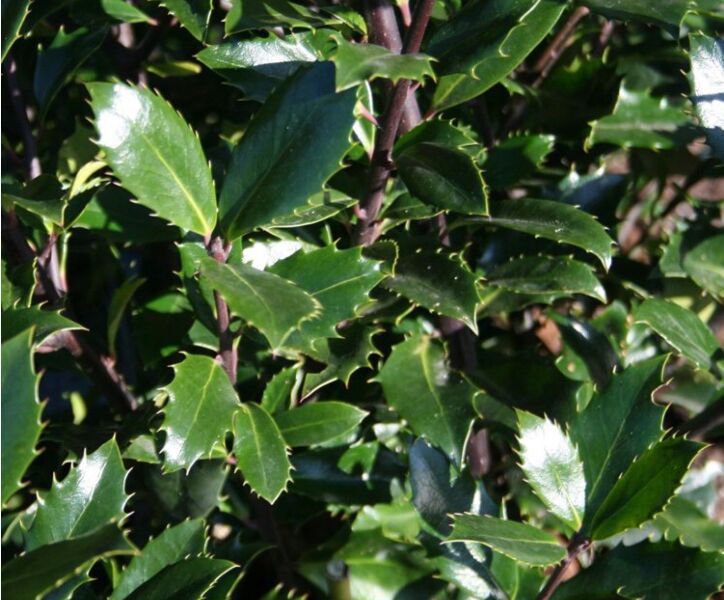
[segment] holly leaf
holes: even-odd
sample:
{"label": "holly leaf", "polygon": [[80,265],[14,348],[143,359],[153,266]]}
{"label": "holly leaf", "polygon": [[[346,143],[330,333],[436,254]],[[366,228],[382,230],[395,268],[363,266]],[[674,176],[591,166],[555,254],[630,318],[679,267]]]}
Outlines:
{"label": "holly leaf", "polygon": [[627,21],[634,20],[657,25],[667,30],[674,36],[678,37],[679,28],[686,12],[697,6],[687,0],[669,0],[653,3],[643,0],[627,0],[623,3],[619,0],[583,0],[579,3],[586,5],[593,11],[609,18]]}
{"label": "holly leaf", "polygon": [[724,157],[724,101],[721,96],[724,91],[724,42],[720,39],[707,36],[702,33],[693,33],[689,35],[690,47],[690,58],[691,64],[690,79],[692,91],[692,99],[695,105],[700,125],[706,132],[709,143],[714,151],[720,158]]}
{"label": "holly leaf", "polygon": [[204,550],[204,521],[199,519],[185,521],[166,529],[156,538],[148,542],[140,554],[136,555],[122,573],[120,578],[111,595],[109,600],[123,600],[165,568],[178,562],[190,555],[196,555]]}
{"label": "holly leaf", "polygon": [[49,492],[38,495],[38,507],[32,524],[27,534],[26,545],[28,550],[88,534],[111,522],[118,522],[125,518],[124,507],[129,497],[125,492],[125,480],[127,475],[115,437],[90,454],[85,454],[62,481],[55,481]]}
{"label": "holly leaf", "polygon": [[164,568],[154,576],[127,596],[128,600],[166,600],[170,598],[204,598],[206,594],[223,575],[237,567],[233,562],[205,557],[195,557],[180,561]]}
{"label": "holly leaf", "polygon": [[199,355],[187,355],[182,362],[174,365],[174,380],[165,387],[170,399],[164,409],[164,419],[160,430],[165,432],[166,440],[162,450],[164,457],[164,468],[168,473],[184,468],[187,472],[200,458],[210,458],[217,445],[223,447],[225,434],[231,430],[233,416],[239,405],[238,397],[228,376],[219,363],[210,357]]}
{"label": "holly leaf", "polygon": [[724,526],[708,517],[692,502],[681,496],[674,496],[663,511],[656,516],[653,522],[655,527],[663,532],[666,540],[671,541],[677,540],[683,545],[689,547],[697,547],[706,552],[724,552]]}
{"label": "holly leaf", "polygon": [[298,369],[294,366],[283,369],[275,374],[267,384],[264,390],[261,402],[261,406],[270,414],[274,414],[285,410],[289,407],[291,394],[297,379]]}
{"label": "holly leaf", "polygon": [[674,303],[662,299],[652,298],[644,301],[635,312],[635,320],[646,324],[665,340],[670,345],[691,361],[703,368],[709,368],[713,354],[721,347],[711,331],[699,318],[695,313]]}
{"label": "holly leaf", "polygon": [[413,431],[444,451],[458,466],[462,463],[464,447],[474,415],[472,400],[477,391],[469,382],[447,367],[443,348],[427,336],[416,334],[395,346],[376,379],[381,383],[387,401],[409,424]]}
{"label": "holly leaf", "polygon": [[355,89],[335,94],[333,66],[329,63],[322,62],[301,67],[272,94],[255,116],[238,145],[234,150],[223,186],[219,206],[221,223],[228,239],[234,239],[258,227],[271,225],[276,218],[287,216],[306,204],[309,198],[322,190],[323,185],[340,167],[340,162],[350,146],[350,135],[354,121],[353,109],[356,102]]}
{"label": "holly leaf", "polygon": [[276,422],[287,444],[292,447],[322,444],[354,430],[369,413],[351,404],[337,401],[320,401],[322,402],[307,403],[275,416]]}
{"label": "holly leaf", "polygon": [[237,460],[237,466],[253,491],[264,499],[273,504],[291,480],[291,465],[287,452],[287,447],[283,435],[274,419],[260,406],[254,403],[243,403],[234,417],[234,454]]}
{"label": "holly leaf", "polygon": [[537,566],[546,566],[560,562],[567,555],[565,550],[556,537],[531,525],[497,518],[487,515],[457,514],[453,515],[453,531],[446,539],[447,542],[457,541],[478,543],[483,544],[518,561]]}
{"label": "holly leaf", "polygon": [[[8,340],[3,339],[1,352],[2,378],[2,411],[5,417],[2,421],[2,450],[1,454],[2,488],[2,505],[23,486],[20,481],[36,454],[35,447],[42,431],[41,418],[42,408],[38,401],[38,377],[33,370],[32,345],[35,330],[31,326]],[[3,333],[15,324],[14,320],[6,320],[6,313],[3,313]]]}
{"label": "holly leaf", "polygon": [[702,288],[718,299],[724,298],[724,270],[722,266],[724,262],[724,233],[710,237],[698,244],[684,256],[683,264],[684,268],[691,278]]}
{"label": "holly leaf", "polygon": [[491,149],[483,166],[486,181],[492,189],[503,189],[514,185],[539,171],[546,157],[554,149],[555,137],[549,134],[530,134],[528,135],[516,135],[502,141]]}
{"label": "holly leaf", "polygon": [[87,83],[91,98],[91,106],[95,115],[95,126],[99,136],[98,145],[105,153],[107,161],[124,187],[136,196],[137,200],[161,217],[182,228],[204,235],[211,235],[216,221],[216,198],[212,176],[199,139],[184,120],[167,101],[149,90],[120,83]]}
{"label": "holly leaf", "polygon": [[176,17],[181,25],[195,38],[201,42],[205,42],[208,32],[213,4],[212,0],[160,0],[161,4],[166,7],[169,12]]}
{"label": "holly leaf", "polygon": [[54,334],[63,331],[84,329],[81,325],[63,316],[58,312],[40,309],[36,305],[24,308],[10,308],[2,312],[2,342],[4,343],[22,332],[32,328],[32,342],[35,346],[43,344]]}
{"label": "holly leaf", "polygon": [[269,272],[261,271],[242,264],[234,266],[219,263],[213,259],[206,257],[201,263],[201,280],[205,280],[225,298],[232,313],[239,316],[257,328],[266,337],[274,351],[282,347],[293,331],[299,327],[301,323],[319,314],[321,306],[319,302],[295,284]]}
{"label": "holly leaf", "polygon": [[2,40],[1,58],[4,62],[7,53],[17,38],[19,34],[24,21],[29,11],[30,0],[4,0],[2,3],[2,17],[0,20],[2,24],[1,30]]}

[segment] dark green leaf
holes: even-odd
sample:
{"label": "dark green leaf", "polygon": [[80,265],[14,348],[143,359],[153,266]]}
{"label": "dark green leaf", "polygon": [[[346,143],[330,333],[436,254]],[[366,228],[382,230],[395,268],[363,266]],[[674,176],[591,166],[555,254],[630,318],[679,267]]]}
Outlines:
{"label": "dark green leaf", "polygon": [[470,383],[448,368],[443,348],[427,336],[414,335],[394,348],[377,378],[382,385],[387,402],[409,423],[412,430],[443,450],[458,466],[462,463],[464,447],[473,418],[472,399],[477,391]]}
{"label": "dark green leaf", "polygon": [[650,448],[637,458],[616,483],[592,518],[590,524],[592,539],[603,539],[639,525],[661,510],[674,493],[693,460],[703,447],[701,444],[682,439],[668,439]]}
{"label": "dark green leaf", "polygon": [[122,600],[166,567],[183,560],[186,556],[199,554],[204,549],[204,522],[198,519],[185,521],[165,530],[156,538],[150,541],[139,555],[135,556],[122,574],[110,597],[110,600]]}
{"label": "dark green leaf", "polygon": [[126,597],[130,600],[162,600],[194,598],[203,598],[219,578],[237,566],[230,561],[201,557],[183,560],[166,567]]}
{"label": "dark green leaf", "polygon": [[539,170],[548,154],[553,150],[555,139],[553,135],[541,134],[534,135],[530,134],[511,137],[492,148],[483,166],[486,182],[494,189],[503,189],[518,183],[523,179],[531,176]]}
{"label": "dark green leaf", "polygon": [[723,102],[721,95],[724,89],[722,82],[724,78],[724,41],[698,33],[693,33],[689,36],[691,68],[690,77],[692,92],[692,99],[696,107],[700,125],[705,129],[709,143],[719,158],[724,157],[724,117]]}
{"label": "dark green leaf", "polygon": [[3,0],[2,3],[1,27],[2,31],[2,43],[1,58],[4,62],[7,53],[19,34],[24,21],[29,11],[30,0]]}
{"label": "dark green leaf", "polygon": [[584,477],[584,468],[579,457],[579,451],[559,426],[552,422],[523,411],[517,411],[518,419],[521,466],[528,482],[538,496],[554,514],[564,521],[573,529],[577,531],[582,524],[586,494],[586,481]]}
{"label": "dark green leaf", "polygon": [[523,523],[499,519],[485,515],[458,514],[453,516],[454,520],[452,533],[445,539],[449,541],[459,541],[481,543],[517,560],[532,565],[545,566],[559,562],[566,556],[566,551],[556,537],[533,526]]}
{"label": "dark green leaf", "polygon": [[353,430],[369,413],[347,403],[334,401],[324,401],[312,403],[304,404],[289,411],[283,412],[275,417],[278,426],[287,444],[292,447],[322,444]]}
{"label": "dark green leaf", "polygon": [[174,366],[174,379],[166,388],[169,395],[168,403],[164,409],[164,420],[161,428],[166,434],[166,440],[163,448],[165,469],[169,472],[184,468],[188,471],[196,461],[202,458],[210,458],[216,445],[223,447],[224,436],[232,427],[232,418],[239,405],[238,397],[227,375],[219,363],[209,357],[200,355],[187,355],[182,362]]}
{"label": "dark green leaf", "polygon": [[212,0],[160,0],[162,5],[166,7],[178,20],[182,26],[188,30],[196,39],[202,42],[206,41],[207,34],[210,21],[213,4]]}
{"label": "dark green leaf", "polygon": [[[40,436],[42,427],[40,421],[42,409],[37,399],[38,377],[34,374],[31,348],[33,337],[33,328],[28,328],[2,343],[2,413],[6,416],[2,420],[2,505],[21,487],[21,479],[35,455],[35,447]],[[3,324],[8,323],[3,313]]]}
{"label": "dark green leaf", "polygon": [[645,323],[682,354],[700,367],[706,368],[710,366],[712,356],[719,348],[719,344],[710,329],[691,311],[671,302],[662,299],[652,298],[644,301],[637,310],[635,314],[636,321]]}
{"label": "dark green leaf", "polygon": [[280,26],[286,26],[304,28],[308,28],[315,25],[319,26],[332,19],[325,19],[319,12],[311,10],[303,5],[285,0],[230,0],[231,7],[225,19],[225,34],[229,34],[250,29],[259,29]]}
{"label": "dark green leaf", "polygon": [[273,414],[289,409],[291,394],[298,377],[298,369],[295,367],[288,367],[275,374],[265,387],[261,402],[261,406],[270,414]]}
{"label": "dark green leaf", "polygon": [[115,340],[126,308],[137,289],[142,286],[145,281],[145,278],[132,278],[124,282],[114,293],[108,311],[107,343],[111,354],[115,355]]}
{"label": "dark green leaf", "polygon": [[684,269],[698,285],[718,299],[724,298],[724,270],[722,266],[724,262],[724,234],[719,234],[705,240],[686,253],[683,263]]}
{"label": "dark green leaf", "polygon": [[27,533],[27,549],[33,549],[49,544],[85,535],[111,522],[118,522],[125,517],[124,507],[129,497],[124,490],[127,472],[124,467],[118,446],[114,437],[92,453],[84,456],[62,481],[55,481],[49,492],[39,495],[38,506],[32,525]]}
{"label": "dark green leaf", "polygon": [[228,303],[232,313],[238,315],[259,329],[265,335],[274,351],[282,347],[293,331],[299,327],[301,323],[319,314],[320,305],[318,301],[294,284],[276,275],[243,265],[232,266],[221,264],[208,257],[202,263],[201,281],[205,280],[225,298]]}
{"label": "dark green leaf", "polygon": [[631,20],[636,20],[655,24],[666,29],[674,36],[678,36],[679,28],[686,12],[696,6],[688,0],[663,0],[653,3],[646,0],[581,0],[580,4],[584,4],[594,11],[610,18],[626,21]]}
{"label": "dark green leaf", "polygon": [[252,490],[271,503],[274,503],[290,482],[291,465],[287,453],[287,448],[283,435],[273,418],[259,405],[252,403],[244,403],[234,416],[234,454],[237,460],[237,465]]}
{"label": "dark green leaf", "polygon": [[353,108],[356,101],[355,91],[351,90],[338,94],[334,92],[333,68],[330,63],[319,63],[309,67],[302,67],[274,92],[256,115],[233,154],[222,190],[219,209],[221,222],[227,236],[232,239],[258,227],[272,225],[275,219],[288,216],[306,204],[311,197],[321,191],[324,184],[340,167],[340,162],[350,145],[349,138],[354,121]]}
{"label": "dark green leaf", "polygon": [[149,90],[118,83],[88,83],[99,139],[98,144],[105,152],[107,160],[124,187],[134,194],[139,201],[160,216],[185,229],[205,235],[212,233],[216,220],[216,199],[211,173],[198,138],[181,116],[162,98]]}
{"label": "dark green leaf", "polygon": [[62,331],[83,329],[80,325],[56,312],[38,309],[35,305],[25,308],[14,308],[2,311],[2,342],[4,343],[29,328],[33,328],[32,342],[36,345],[43,344],[52,334]]}

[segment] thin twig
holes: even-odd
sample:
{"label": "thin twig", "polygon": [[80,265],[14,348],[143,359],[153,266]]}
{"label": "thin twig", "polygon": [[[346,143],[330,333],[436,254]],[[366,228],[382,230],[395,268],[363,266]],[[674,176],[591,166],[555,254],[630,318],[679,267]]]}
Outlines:
{"label": "thin twig", "polygon": [[[230,312],[227,303],[219,292],[215,291],[214,293],[217,316],[217,322],[219,338],[219,349],[218,356],[233,386],[236,384],[237,374],[238,355],[234,339],[234,335],[230,328]],[[217,262],[226,263],[230,249],[230,244],[225,242],[219,237],[214,237],[208,245],[208,252]]]}
{"label": "thin twig", "polygon": [[574,536],[568,546],[566,556],[561,563],[559,563],[551,573],[543,588],[537,597],[537,600],[549,600],[553,595],[558,587],[563,581],[567,570],[580,554],[589,548],[592,542],[588,539]]}
{"label": "thin twig", "polygon": [[19,83],[17,77],[17,64],[13,55],[9,53],[3,63],[2,67],[10,93],[12,105],[14,110],[23,140],[24,150],[24,157],[28,178],[32,180],[41,174],[41,165],[38,153],[37,145],[28,116]]}

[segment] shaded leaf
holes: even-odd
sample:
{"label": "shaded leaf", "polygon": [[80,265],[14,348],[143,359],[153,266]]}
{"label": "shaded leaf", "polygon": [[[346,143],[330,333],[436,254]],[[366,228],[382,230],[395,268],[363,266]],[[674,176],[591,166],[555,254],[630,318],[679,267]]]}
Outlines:
{"label": "shaded leaf", "polygon": [[491,188],[498,189],[509,187],[532,175],[539,170],[548,154],[553,150],[555,139],[554,135],[544,134],[532,134],[528,135],[517,135],[504,140],[491,149],[483,167],[486,181]]}
{"label": "shaded leaf", "polygon": [[237,466],[254,492],[271,503],[275,502],[291,480],[291,464],[287,455],[287,448],[283,435],[273,418],[259,405],[252,403],[245,403],[239,409],[234,418],[234,454],[237,460]]}
{"label": "shaded leaf", "polygon": [[267,384],[264,390],[261,402],[261,406],[270,414],[274,414],[288,409],[293,388],[297,380],[298,369],[294,366],[283,369],[275,374]]}
{"label": "shaded leaf", "polygon": [[167,600],[171,598],[202,598],[214,585],[216,581],[229,571],[237,567],[231,561],[202,557],[196,557],[181,561],[166,567],[126,597],[130,600]]}
{"label": "shaded leaf", "polygon": [[724,551],[724,525],[713,520],[705,514],[692,502],[680,496],[674,496],[663,511],[654,518],[654,525],[663,531],[666,540],[671,541],[677,540],[683,545],[689,547],[697,547],[706,552],[716,551],[720,552]]}
{"label": "shaded leaf", "polygon": [[634,20],[655,24],[666,29],[674,36],[678,36],[679,27],[684,17],[685,13],[696,5],[686,0],[665,0],[653,3],[646,0],[627,0],[623,2],[619,0],[583,0],[579,3],[587,5],[591,10],[610,18],[627,21]]}
{"label": "shaded leaf", "polygon": [[322,401],[302,405],[291,410],[283,412],[275,416],[276,422],[287,444],[292,447],[322,444],[351,431],[369,414],[351,404],[337,401]]}
{"label": "shaded leaf", "polygon": [[228,376],[219,363],[210,357],[199,355],[187,355],[183,361],[174,366],[174,380],[165,387],[170,397],[164,411],[164,418],[161,430],[166,433],[166,440],[162,451],[164,455],[164,469],[170,472],[181,469],[190,469],[196,461],[202,458],[210,458],[216,445],[223,446],[224,436],[232,427],[232,418],[239,405],[238,398]]}
{"label": "shaded leaf", "polygon": [[683,265],[685,270],[698,285],[718,299],[724,298],[724,262],[724,233],[709,238],[698,244],[684,256]]}
{"label": "shaded leaf", "polygon": [[55,311],[42,310],[36,306],[32,306],[25,308],[13,308],[2,311],[2,342],[4,343],[27,329],[33,328],[32,339],[33,344],[40,345],[55,333],[62,331],[83,329],[82,326]]}
{"label": "shaded leaf", "polygon": [[114,292],[108,311],[107,341],[108,347],[112,354],[115,355],[115,343],[117,334],[126,308],[135,292],[141,287],[146,280],[143,278],[136,278],[132,277],[126,281]]}
{"label": "shaded leaf", "polygon": [[213,181],[199,139],[180,115],[161,97],[148,90],[119,83],[94,83],[87,86],[91,95],[91,103],[95,116],[95,126],[99,136],[98,144],[105,152],[107,161],[124,187],[135,195],[139,202],[178,226],[208,236],[213,230],[216,220],[216,201]]}
{"label": "shaded leaf", "polygon": [[19,34],[24,21],[29,11],[30,0],[3,0],[2,5],[2,12],[1,19],[2,43],[1,58],[4,62],[7,53]]}

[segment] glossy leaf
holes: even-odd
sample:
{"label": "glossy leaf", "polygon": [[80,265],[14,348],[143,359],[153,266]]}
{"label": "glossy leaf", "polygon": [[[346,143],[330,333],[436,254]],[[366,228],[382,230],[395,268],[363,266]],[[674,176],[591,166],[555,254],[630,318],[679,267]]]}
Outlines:
{"label": "glossy leaf", "polygon": [[290,482],[291,464],[287,455],[287,448],[283,435],[274,419],[259,405],[252,403],[245,403],[239,409],[234,418],[234,454],[237,460],[237,465],[245,480],[254,492],[269,502],[274,503]]}
{"label": "glossy leaf", "polygon": [[190,555],[198,555],[204,548],[204,524],[202,520],[197,519],[182,522],[165,530],[156,538],[148,542],[140,554],[134,557],[128,566],[123,572],[118,583],[114,588],[109,600],[122,600],[128,596],[162,570],[167,567],[181,561]]}
{"label": "glossy leaf", "polygon": [[288,216],[307,202],[340,167],[340,162],[350,145],[349,137],[354,121],[353,108],[356,102],[355,91],[351,90],[338,94],[334,90],[333,69],[330,63],[321,63],[301,68],[273,93],[256,115],[233,154],[222,190],[219,207],[221,223],[227,237],[233,239],[258,227],[272,225],[275,219]]}
{"label": "glossy leaf", "polygon": [[495,517],[464,514],[454,515],[452,534],[447,537],[447,541],[460,541],[480,543],[524,563],[541,566],[545,566],[559,562],[565,557],[566,553],[565,549],[554,536],[528,524],[494,518]]}
{"label": "glossy leaf", "polygon": [[571,424],[571,436],[583,458],[586,483],[586,509],[588,517],[593,517],[612,488],[633,461],[661,436],[661,426],[664,409],[653,404],[652,393],[661,382],[664,358],[657,357],[633,365],[614,377],[606,389],[594,395],[585,409]]}
{"label": "glossy leaf", "polygon": [[382,386],[386,400],[409,424],[413,431],[441,449],[459,466],[463,460],[463,447],[468,435],[473,417],[472,399],[477,391],[469,382],[450,370],[446,363],[443,348],[426,336],[414,335],[395,347],[377,377]]}
{"label": "glossy leaf", "polygon": [[218,362],[209,357],[200,355],[187,355],[183,361],[174,366],[174,380],[165,388],[169,395],[169,399],[164,411],[164,419],[161,429],[167,435],[163,449],[165,469],[170,472],[182,469],[189,470],[198,459],[211,457],[215,446],[220,444],[223,448],[224,436],[232,427],[232,418],[239,405],[238,397],[226,373]]}
{"label": "glossy leaf", "polygon": [[104,12],[111,17],[119,21],[127,23],[139,23],[151,21],[149,16],[144,12],[126,0],[100,0],[100,4]]}
{"label": "glossy leaf", "polygon": [[710,329],[691,311],[671,302],[660,299],[652,298],[644,301],[637,310],[635,314],[636,321],[645,323],[688,359],[703,368],[708,368],[711,362],[711,357],[719,348],[719,344]]}
{"label": "glossy leaf", "polygon": [[212,7],[212,0],[162,0],[161,2],[169,11],[173,15],[178,19],[179,23],[193,35],[198,41],[205,42],[211,17]]}
{"label": "glossy leaf", "polygon": [[84,567],[106,557],[118,554],[127,554],[132,552],[132,547],[126,540],[116,524],[111,524],[74,538],[44,545],[21,555],[3,566],[2,571],[2,592],[6,597],[18,600],[34,600],[70,578]]}
{"label": "glossy leaf", "polygon": [[232,266],[221,264],[208,257],[202,263],[201,278],[205,280],[226,299],[232,313],[241,317],[260,330],[268,340],[273,350],[282,347],[292,332],[299,327],[301,323],[319,314],[320,303],[295,284],[273,274],[243,265]]}
{"label": "glossy leaf", "polygon": [[694,6],[687,0],[667,0],[660,2],[652,3],[645,0],[627,0],[623,2],[619,0],[582,0],[582,4],[588,6],[591,10],[610,18],[622,20],[636,20],[655,24],[668,30],[674,35],[678,35],[679,27],[686,12]]}
{"label": "glossy leaf", "polygon": [[126,597],[130,600],[165,600],[169,598],[202,598],[214,586],[215,582],[225,574],[237,566],[231,561],[202,557],[196,557],[183,560],[166,567]]}
{"label": "glossy leaf", "polygon": [[402,79],[407,79],[422,82],[425,77],[435,77],[432,69],[431,58],[422,54],[397,54],[379,45],[353,43],[346,41],[342,36],[335,36],[336,51],[330,56],[336,67],[336,86],[338,90],[343,90],[356,85],[366,80],[382,78],[396,82]]}
{"label": "glossy leaf", "polygon": [[229,10],[225,20],[225,31],[226,35],[250,29],[259,29],[278,26],[284,26],[308,28],[314,25],[323,25],[327,19],[318,12],[314,12],[305,6],[297,3],[285,0],[251,0],[242,2],[241,0],[231,0]]}
{"label": "glossy leaf", "polygon": [[212,233],[216,219],[216,201],[213,181],[199,139],[184,120],[169,103],[151,91],[119,83],[88,83],[98,136],[98,146],[105,151],[107,161],[125,188],[135,195],[139,202],[160,216],[185,229],[205,235]]}
{"label": "glossy leaf", "polygon": [[270,414],[273,414],[289,409],[291,394],[298,377],[298,370],[294,367],[288,367],[275,374],[265,387],[261,402],[261,406]]}
{"label": "glossy leaf", "polygon": [[35,306],[25,308],[14,308],[3,311],[2,316],[3,327],[2,332],[2,339],[3,343],[32,327],[32,340],[34,345],[40,345],[56,332],[82,329],[82,326],[54,311],[42,310]]}
{"label": "glossy leaf", "polygon": [[724,156],[724,101],[721,96],[724,91],[724,42],[720,39],[713,38],[700,33],[693,33],[689,36],[691,68],[690,77],[692,92],[692,99],[695,105],[700,124],[706,132],[709,143],[716,154],[720,157]]}
{"label": "glossy leaf", "polygon": [[685,270],[698,285],[718,299],[724,298],[724,271],[721,267],[724,263],[724,234],[719,234],[704,240],[684,255],[683,265]]}
{"label": "glossy leaf", "polygon": [[593,565],[562,585],[554,596],[554,600],[581,600],[590,598],[593,589],[597,598],[608,598],[619,595],[629,598],[641,598],[645,600],[679,600],[683,598],[694,600],[705,600],[721,586],[721,574],[724,569],[724,554],[702,552],[697,549],[688,549],[674,543],[656,543],[644,542],[628,547],[621,545],[598,557]]}
{"label": "glossy leaf", "polygon": [[477,277],[466,268],[458,259],[432,249],[403,245],[395,267],[394,275],[382,284],[387,288],[434,312],[460,320],[468,326],[472,331],[477,332],[476,311],[479,300],[476,285]]}
{"label": "glossy leaf", "polygon": [[125,517],[124,508],[128,498],[124,488],[127,473],[124,467],[116,440],[112,438],[91,454],[84,455],[78,463],[62,481],[54,481],[53,485],[47,493],[39,495],[38,506],[32,525],[27,533],[27,548],[31,549],[88,534],[111,522],[118,522]]}
{"label": "glossy leaf", "polygon": [[19,34],[24,21],[29,11],[30,0],[3,0],[2,5],[2,44],[1,57],[4,62],[7,53]]}
{"label": "glossy leaf", "polygon": [[528,482],[537,495],[553,513],[575,530],[579,529],[582,524],[586,494],[586,483],[583,465],[579,457],[579,452],[570,439],[558,425],[548,420],[523,411],[517,411],[518,420],[521,467]]}
{"label": "glossy leaf", "polygon": [[[2,505],[21,487],[22,477],[36,454],[35,450],[42,428],[40,420],[42,408],[38,402],[38,378],[34,373],[31,347],[34,333],[32,327],[20,332],[8,340],[3,339],[2,348],[2,411],[5,416],[2,420]],[[7,323],[4,312],[3,323]]]}
{"label": "glossy leaf", "polygon": [[324,443],[351,431],[369,414],[351,404],[335,401],[323,401],[319,402],[308,403],[281,413],[274,417],[286,443],[290,446],[306,446]]}
{"label": "glossy leaf", "polygon": [[433,97],[431,110],[438,111],[449,108],[478,96],[500,81],[515,69],[545,37],[554,26],[565,9],[564,5],[553,0],[478,0],[467,5],[452,19],[443,25],[432,37],[425,51],[440,60],[440,78]]}
{"label": "glossy leaf", "polygon": [[547,155],[553,150],[555,139],[552,135],[536,134],[514,136],[504,140],[490,150],[489,154],[483,166],[486,181],[494,190],[509,187],[532,175],[540,169]]}
{"label": "glossy leaf", "polygon": [[574,245],[596,256],[607,270],[610,266],[613,242],[601,224],[591,216],[581,210],[560,202],[525,198],[502,201],[491,205],[490,216],[483,220],[496,226],[514,230],[562,243]]}
{"label": "glossy leaf", "polygon": [[489,284],[511,291],[527,294],[564,295],[579,294],[585,294],[602,302],[606,302],[606,294],[605,290],[588,265],[579,261],[565,257],[530,256],[512,260],[493,269],[487,280]]}

